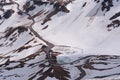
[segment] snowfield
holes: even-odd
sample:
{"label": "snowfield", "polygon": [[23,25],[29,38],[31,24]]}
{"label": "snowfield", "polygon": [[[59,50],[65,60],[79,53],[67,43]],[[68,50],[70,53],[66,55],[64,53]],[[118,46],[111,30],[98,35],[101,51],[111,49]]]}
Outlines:
{"label": "snowfield", "polygon": [[120,28],[120,0],[0,0],[0,80],[120,80],[120,40],[120,34],[119,36]]}

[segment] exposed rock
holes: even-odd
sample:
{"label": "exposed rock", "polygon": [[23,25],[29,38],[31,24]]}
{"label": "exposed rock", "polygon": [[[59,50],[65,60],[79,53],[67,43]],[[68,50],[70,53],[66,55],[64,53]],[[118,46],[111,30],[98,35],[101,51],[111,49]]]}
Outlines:
{"label": "exposed rock", "polygon": [[10,9],[6,11],[3,15],[4,18],[7,19],[10,17],[11,17],[11,16],[14,12],[14,10]]}

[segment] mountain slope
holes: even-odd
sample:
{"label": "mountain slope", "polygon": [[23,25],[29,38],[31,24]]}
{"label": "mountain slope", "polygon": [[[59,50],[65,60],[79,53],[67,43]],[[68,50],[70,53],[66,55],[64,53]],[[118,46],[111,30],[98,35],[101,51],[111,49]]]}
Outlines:
{"label": "mountain slope", "polygon": [[[104,54],[119,54],[119,47],[116,45],[119,45],[119,38],[120,36],[116,34],[119,34],[119,16],[114,19],[110,20],[110,18],[114,15],[119,12],[119,1],[113,1],[113,5],[115,6],[110,7],[110,10],[106,12],[106,8],[103,12],[101,3],[103,2],[102,0],[98,3],[95,2],[90,0],[85,1],[81,0],[77,0],[75,1],[67,6],[70,11],[70,13],[65,14],[67,13],[60,12],[56,15],[52,17],[52,20],[46,23],[46,25],[48,24],[49,25],[48,29],[40,31],[39,31],[37,26],[33,27],[40,32],[40,34],[44,33],[43,34],[44,37],[50,40],[56,44],[60,44],[72,46],[78,47],[83,49],[88,52],[85,53],[92,53],[97,54],[95,53]],[[108,27],[111,24],[113,24],[117,27],[112,26]],[[86,6],[82,7],[85,2],[86,4]],[[109,43],[109,47],[108,45]],[[106,3],[107,5],[107,2]],[[56,21],[58,22],[55,22]]]}
{"label": "mountain slope", "polygon": [[0,0],[0,58],[0,80],[74,80],[100,79],[106,79],[106,80],[119,77],[120,75],[120,56],[119,43],[120,37],[119,33],[120,19],[120,0],[14,0]]}

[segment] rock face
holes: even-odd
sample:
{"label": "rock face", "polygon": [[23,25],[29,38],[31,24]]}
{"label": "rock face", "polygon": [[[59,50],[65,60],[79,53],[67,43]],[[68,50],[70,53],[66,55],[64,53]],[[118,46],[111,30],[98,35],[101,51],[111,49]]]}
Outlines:
{"label": "rock face", "polygon": [[119,79],[120,73],[120,48],[119,50],[120,45],[119,40],[120,42],[120,34],[119,36],[120,28],[119,30],[120,24],[120,0],[0,0],[0,80],[58,80],[86,80],[88,79],[93,80],[98,79],[102,80],[103,79],[110,80],[115,79]]}

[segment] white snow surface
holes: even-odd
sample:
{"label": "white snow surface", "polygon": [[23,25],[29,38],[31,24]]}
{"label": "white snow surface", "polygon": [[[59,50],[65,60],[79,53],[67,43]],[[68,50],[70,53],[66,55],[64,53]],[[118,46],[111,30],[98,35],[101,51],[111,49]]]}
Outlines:
{"label": "white snow surface", "polygon": [[[118,12],[120,8],[119,3],[120,5],[120,1],[117,3],[115,3],[115,6],[111,8],[111,10],[103,15],[104,14],[101,10],[100,4],[96,4],[93,0],[75,0],[75,1],[67,6],[70,11],[70,13],[66,14],[62,12],[60,12],[56,15],[51,18],[53,19],[45,24],[47,24],[49,25],[48,29],[41,31],[40,31],[38,26],[37,28],[37,23],[35,24],[34,29],[46,39],[52,42],[57,45],[64,45],[81,48],[82,49],[84,50],[84,54],[102,54],[115,55],[119,55],[120,53],[120,48],[119,50],[120,44],[119,45],[120,38],[120,34],[119,36],[120,29],[118,28],[111,31],[108,31],[106,27],[109,22],[110,22],[109,19],[111,16],[115,14],[115,12]],[[84,2],[87,2],[87,4],[83,9],[82,6]],[[97,11],[98,8],[98,13]],[[97,15],[94,15],[95,14]],[[39,27],[39,24],[38,25]]]}
{"label": "white snow surface", "polygon": [[[69,71],[69,73],[71,77],[69,80],[75,80],[77,77],[82,76],[82,69],[86,72],[86,76],[82,79],[85,80],[97,80],[92,78],[101,76],[108,75],[107,78],[103,78],[103,80],[107,80],[118,77],[120,76],[120,74],[116,75],[113,74],[120,73],[120,64],[119,62],[120,58],[114,60],[114,56],[111,59],[111,56],[110,57],[110,61],[108,57],[108,61],[100,60],[95,56],[91,56],[87,58],[85,58],[86,60],[85,60],[81,58],[89,55],[114,55],[118,56],[120,55],[120,36],[119,31],[120,33],[120,27],[114,28],[110,31],[108,31],[107,25],[111,23],[110,18],[112,16],[116,13],[120,11],[120,0],[117,3],[116,0],[113,0],[114,4],[113,3],[114,6],[110,8],[110,11],[106,12],[105,11],[101,11],[101,2],[105,0],[100,0],[100,3],[97,3],[93,0],[73,0],[73,2],[72,2],[67,5],[67,9],[71,12],[67,13],[61,11],[56,14],[57,15],[52,16],[50,21],[48,21],[43,25],[41,25],[42,21],[45,17],[44,13],[35,18],[35,24],[33,25],[33,29],[43,38],[48,41],[54,44],[55,45],[52,49],[53,51],[61,53],[63,53],[57,56],[57,62],[64,68]],[[0,80],[30,80],[30,78],[34,77],[35,76],[36,77],[31,80],[36,80],[41,76],[41,73],[39,74],[36,73],[42,70],[44,72],[49,69],[48,64],[49,63],[44,61],[46,61],[44,52],[40,52],[42,45],[46,45],[45,41],[39,40],[34,34],[30,35],[30,30],[28,28],[28,31],[23,32],[19,36],[17,32],[15,32],[10,36],[8,38],[2,39],[0,41],[0,45],[1,43],[5,44],[0,48]],[[27,26],[33,22],[27,18],[29,17],[25,14],[21,16],[17,14],[17,12],[16,5],[12,5],[4,7],[6,10],[10,8],[11,10],[11,8],[15,10],[15,12],[10,18],[5,20],[0,26],[0,36],[3,36],[4,34],[3,32],[9,27],[13,27],[15,28],[19,26]],[[49,13],[53,11],[54,10],[52,5],[48,4],[46,5],[38,6],[37,5],[35,10],[29,12],[29,14],[33,15],[42,10]],[[24,66],[19,68],[19,66],[17,66],[17,68],[10,70],[6,70],[17,65],[21,64],[20,60],[25,61]],[[20,5],[21,10],[24,3],[30,0],[16,0]],[[91,64],[94,68],[93,69],[89,68],[85,68],[90,66],[86,66],[88,58],[90,60]],[[15,33],[17,33],[15,37],[17,39],[11,46],[12,41],[10,42],[10,38],[12,38]],[[55,77],[51,77],[49,76],[44,80],[57,80]],[[30,46],[30,48],[19,51],[22,47],[27,47]],[[102,62],[97,64],[92,64],[92,61],[100,62]],[[44,63],[48,67],[43,68],[43,65],[39,65]],[[47,24],[49,28],[42,30]],[[10,64],[6,65],[1,65],[3,64],[7,64],[7,62],[11,61]],[[77,69],[78,65],[82,68],[81,69]],[[111,77],[109,77],[109,73],[112,73]],[[86,4],[83,8],[83,5],[86,1]],[[120,20],[120,17],[117,17],[118,20]],[[39,55],[35,58],[34,55]],[[30,42],[28,42],[32,39],[34,39]],[[68,63],[72,63],[74,65],[72,65]],[[1,15],[3,13],[1,12],[0,12]],[[44,0],[42,1],[46,1],[48,0]],[[104,63],[104,62],[108,64],[104,64]],[[30,61],[29,59],[30,56]]]}

